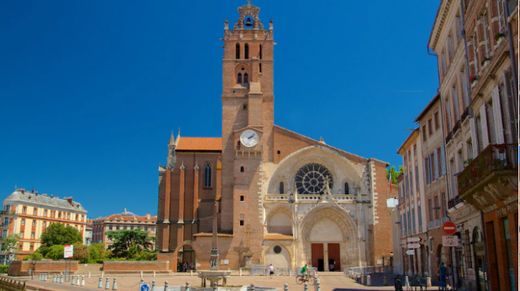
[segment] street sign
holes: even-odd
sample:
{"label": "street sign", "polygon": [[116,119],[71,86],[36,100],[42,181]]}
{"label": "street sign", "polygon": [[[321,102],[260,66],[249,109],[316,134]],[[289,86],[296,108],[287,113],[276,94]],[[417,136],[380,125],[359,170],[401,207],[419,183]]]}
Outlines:
{"label": "street sign", "polygon": [[407,250],[406,253],[408,255],[414,255],[415,253],[415,251],[413,250]]}
{"label": "street sign", "polygon": [[452,235],[456,233],[456,224],[451,221],[446,221],[443,225],[442,230],[443,228],[444,233],[448,235]]}
{"label": "street sign", "polygon": [[407,237],[407,242],[409,243],[420,242],[420,237],[409,237],[408,239]]}
{"label": "street sign", "polygon": [[73,256],[73,245],[64,245],[64,257],[65,259],[70,258],[74,257]]}
{"label": "street sign", "polygon": [[150,291],[150,287],[147,283],[143,283],[142,285],[141,283],[140,290],[141,291]]}
{"label": "street sign", "polygon": [[407,247],[409,248],[407,249],[416,249],[420,248],[420,244],[418,243],[408,243]]}
{"label": "street sign", "polygon": [[442,242],[443,246],[448,247],[455,247],[459,246],[459,240],[457,236],[451,236],[453,235],[446,236],[446,235],[442,237]]}

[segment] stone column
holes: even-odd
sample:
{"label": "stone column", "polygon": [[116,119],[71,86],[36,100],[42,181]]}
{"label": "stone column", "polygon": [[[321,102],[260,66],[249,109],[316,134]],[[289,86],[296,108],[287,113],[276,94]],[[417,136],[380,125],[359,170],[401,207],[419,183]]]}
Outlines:
{"label": "stone column", "polygon": [[328,243],[323,243],[323,253],[324,267],[324,271],[329,271],[328,254]]}

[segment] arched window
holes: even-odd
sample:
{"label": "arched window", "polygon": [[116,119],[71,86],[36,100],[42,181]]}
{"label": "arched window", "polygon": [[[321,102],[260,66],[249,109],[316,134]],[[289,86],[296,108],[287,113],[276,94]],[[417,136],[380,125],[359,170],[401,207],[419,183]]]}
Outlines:
{"label": "arched window", "polygon": [[284,182],[280,182],[279,185],[279,194],[284,194]]}
{"label": "arched window", "polygon": [[345,194],[349,194],[349,185],[346,181],[344,184],[344,188]]}
{"label": "arched window", "polygon": [[249,83],[248,76],[248,74],[246,73],[244,73],[243,84],[246,85]]}
{"label": "arched window", "polygon": [[262,59],[262,52],[263,54],[262,49],[262,44],[260,44],[259,47],[259,59]]}
{"label": "arched window", "polygon": [[236,59],[240,59],[240,44],[238,43],[236,43]]}
{"label": "arched window", "polygon": [[244,47],[244,55],[245,59],[249,59],[249,45],[246,43]]}
{"label": "arched window", "polygon": [[245,170],[243,166],[240,167],[240,172],[244,172]]}
{"label": "arched window", "polygon": [[238,73],[237,78],[237,84],[242,84],[242,74],[240,73]]}
{"label": "arched window", "polygon": [[204,170],[204,187],[209,188],[211,187],[212,183],[212,173],[210,162],[206,163]]}

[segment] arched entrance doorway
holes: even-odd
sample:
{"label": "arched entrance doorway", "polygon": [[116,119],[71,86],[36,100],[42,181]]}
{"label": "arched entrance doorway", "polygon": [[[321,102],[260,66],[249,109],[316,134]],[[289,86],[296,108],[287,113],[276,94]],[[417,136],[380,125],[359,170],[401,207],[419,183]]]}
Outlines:
{"label": "arched entrance doorway", "polygon": [[326,206],[317,207],[304,217],[302,228],[302,241],[304,249],[304,259],[306,263],[309,263],[319,271],[341,271],[344,267],[357,265],[359,251],[357,248],[357,241],[355,238],[355,226],[348,214],[343,210],[331,205],[324,205]]}
{"label": "arched entrance doorway", "polygon": [[191,270],[195,270],[196,268],[196,259],[195,252],[191,245],[182,245],[177,251],[177,271],[180,272],[188,272]]}

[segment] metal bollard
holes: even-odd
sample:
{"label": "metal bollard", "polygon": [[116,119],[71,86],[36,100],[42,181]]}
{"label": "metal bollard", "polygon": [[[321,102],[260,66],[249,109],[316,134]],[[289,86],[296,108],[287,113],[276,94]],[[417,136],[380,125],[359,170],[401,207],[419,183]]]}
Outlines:
{"label": "metal bollard", "polygon": [[239,268],[239,276],[242,276],[242,268]]}
{"label": "metal bollard", "polygon": [[88,272],[88,278],[91,278],[91,272]]}
{"label": "metal bollard", "polygon": [[105,289],[108,290],[110,289],[110,278],[108,277],[106,277],[105,285]]}
{"label": "metal bollard", "polygon": [[316,279],[315,287],[315,291],[320,291],[321,289],[320,279],[318,279],[320,278]]}
{"label": "metal bollard", "polygon": [[112,290],[118,290],[116,278],[113,278]]}
{"label": "metal bollard", "polygon": [[63,284],[65,282],[64,280],[64,278],[65,280],[64,275],[60,275],[60,284]]}
{"label": "metal bollard", "polygon": [[103,283],[102,282],[103,278],[101,277],[99,277],[98,284],[98,288],[101,289],[103,288]]}
{"label": "metal bollard", "polygon": [[410,284],[408,276],[406,274],[405,279],[405,285],[404,283],[405,287],[410,287]]}
{"label": "metal bollard", "polygon": [[143,279],[143,271],[140,271],[140,279]]}
{"label": "metal bollard", "polygon": [[156,271],[153,271],[153,278],[155,281],[156,277]]}
{"label": "metal bollard", "polygon": [[85,286],[85,278],[83,274],[81,277],[80,286]]}
{"label": "metal bollard", "polygon": [[190,285],[187,281],[185,284],[185,291],[190,291]]}
{"label": "metal bollard", "polygon": [[426,287],[432,287],[432,284],[431,277],[427,276],[429,277],[426,277]]}
{"label": "metal bollard", "polygon": [[368,286],[372,285],[371,284],[371,275],[367,275],[366,284]]}
{"label": "metal bollard", "polygon": [[71,285],[75,285],[75,276],[72,276],[71,283]]}
{"label": "metal bollard", "polygon": [[308,284],[306,281],[304,284],[304,291],[308,291]]}
{"label": "metal bollard", "polygon": [[154,280],[152,280],[151,287],[151,291],[155,291],[155,289],[156,281]]}
{"label": "metal bollard", "polygon": [[250,286],[250,291],[255,291],[255,287],[252,283]]}
{"label": "metal bollard", "polygon": [[165,281],[164,286],[164,291],[168,291],[168,283],[169,282]]}
{"label": "metal bollard", "polygon": [[101,278],[104,278],[104,271],[102,271],[101,274]]}
{"label": "metal bollard", "polygon": [[284,291],[288,291],[289,290],[288,283],[285,283],[283,289]]}

